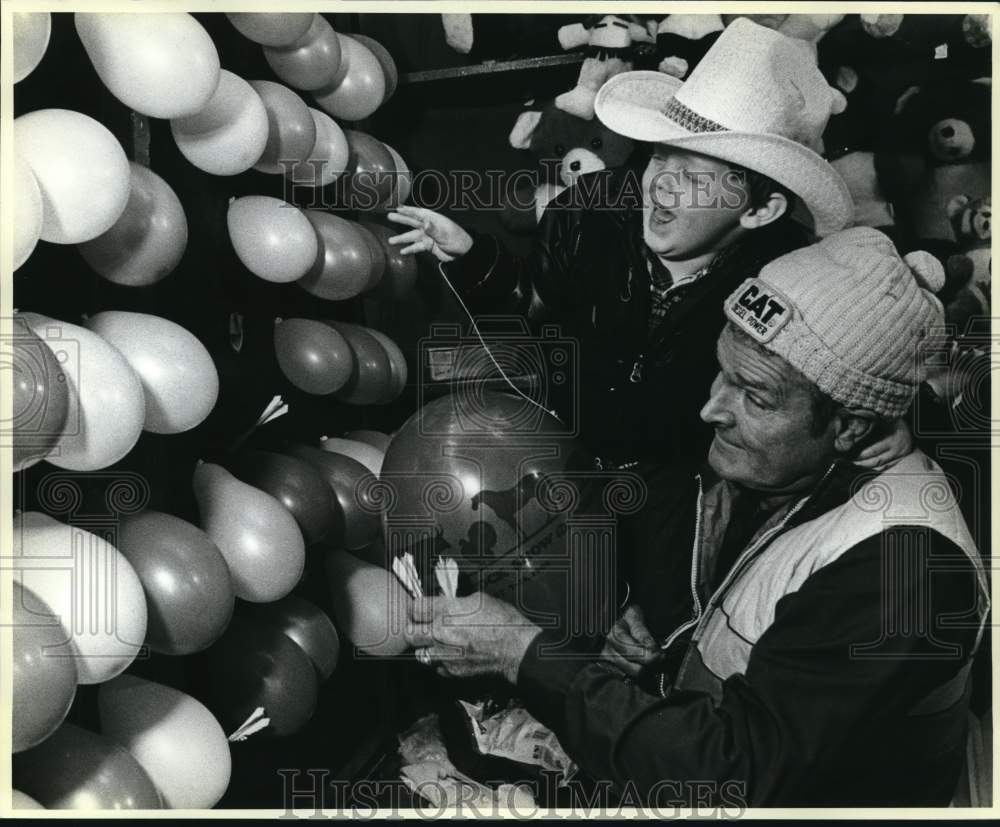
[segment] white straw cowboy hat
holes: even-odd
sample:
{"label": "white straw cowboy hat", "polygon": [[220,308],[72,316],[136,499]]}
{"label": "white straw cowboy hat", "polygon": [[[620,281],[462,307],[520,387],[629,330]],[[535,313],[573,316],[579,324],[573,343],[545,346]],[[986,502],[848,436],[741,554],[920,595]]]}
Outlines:
{"label": "white straw cowboy hat", "polygon": [[847,106],[842,94],[827,84],[806,44],[740,17],[728,26],[684,82],[661,72],[635,71],[619,74],[600,87],[595,103],[596,116],[610,129],[635,140],[665,144],[706,155],[762,173],[797,194],[811,215],[815,231],[820,237],[845,227],[855,212],[847,186],[832,166],[819,155],[821,137],[830,116]]}

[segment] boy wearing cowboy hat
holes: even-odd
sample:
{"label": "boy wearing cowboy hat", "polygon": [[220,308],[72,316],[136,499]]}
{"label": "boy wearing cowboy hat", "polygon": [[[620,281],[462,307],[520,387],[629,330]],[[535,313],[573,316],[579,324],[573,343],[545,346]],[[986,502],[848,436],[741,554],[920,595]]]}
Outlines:
{"label": "boy wearing cowboy hat", "polygon": [[[728,27],[684,82],[663,73],[639,71],[617,75],[600,89],[595,104],[597,117],[615,131],[654,146],[639,185],[634,168],[593,174],[602,181],[583,179],[552,202],[544,214],[531,256],[516,259],[495,237],[469,233],[444,216],[422,208],[402,206],[388,217],[412,229],[391,239],[406,255],[427,250],[441,262],[441,270],[475,311],[557,320],[580,344],[577,382],[578,400],[549,398],[561,416],[579,425],[581,439],[598,458],[598,467],[619,467],[645,457],[675,463],[702,457],[712,434],[699,419],[697,400],[707,392],[715,372],[714,343],[724,321],[718,308],[725,295],[769,261],[810,241],[808,232],[790,219],[793,213],[821,237],[846,225],[854,210],[844,181],[817,152],[827,119],[844,106],[843,96],[827,84],[804,44],[742,18]],[[600,203],[583,204],[587,194],[601,193]]]}

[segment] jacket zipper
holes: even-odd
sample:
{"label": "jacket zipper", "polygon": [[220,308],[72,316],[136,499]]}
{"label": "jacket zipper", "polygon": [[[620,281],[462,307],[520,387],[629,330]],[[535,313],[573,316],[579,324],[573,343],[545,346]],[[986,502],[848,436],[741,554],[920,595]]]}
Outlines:
{"label": "jacket zipper", "polygon": [[[700,556],[698,552],[701,540],[701,528],[703,497],[702,479],[700,474],[696,476],[698,487],[698,494],[696,506],[696,517],[694,542],[692,550],[692,561],[690,575],[690,586],[695,609],[694,616],[687,622],[683,624],[674,631],[661,646],[661,650],[666,650],[680,634],[698,623],[702,614],[702,608],[697,589],[697,579]],[[665,672],[660,674],[660,694],[664,695]]]}
{"label": "jacket zipper", "polygon": [[[723,581],[711,596],[705,609],[711,608],[719,596],[723,595],[731,583],[742,571],[753,556],[778,533],[783,530],[787,524],[809,501],[836,466],[832,464],[811,493],[799,501],[785,516],[779,523],[763,535],[750,547],[739,556]],[[703,616],[702,608],[697,595],[697,575],[700,553],[701,511],[703,495],[701,476],[697,475],[699,490],[696,518],[695,542],[691,574],[691,584],[696,610],[696,616],[673,632],[661,646],[661,650],[666,650],[680,634],[700,622]],[[660,673],[659,688],[661,697],[666,698],[665,673]]]}

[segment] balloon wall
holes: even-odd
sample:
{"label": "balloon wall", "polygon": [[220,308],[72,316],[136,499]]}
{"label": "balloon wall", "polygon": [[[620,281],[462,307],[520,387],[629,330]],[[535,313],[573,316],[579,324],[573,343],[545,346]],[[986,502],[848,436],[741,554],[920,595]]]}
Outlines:
{"label": "balloon wall", "polygon": [[[379,503],[362,489],[373,489],[391,432],[415,410],[414,343],[401,338],[396,324],[416,290],[417,264],[388,245],[387,210],[409,197],[411,174],[404,156],[380,140],[382,112],[400,81],[391,53],[371,38],[349,36],[350,15],[310,13],[19,13],[14,15],[14,100],[12,221],[15,313],[8,352],[13,376],[15,529],[13,746],[15,801],[18,808],[138,809],[283,806],[277,769],[348,764],[373,730],[386,725],[384,673],[406,646],[358,644],[361,613],[377,611],[388,571],[331,577],[329,560],[371,547],[380,537]],[[397,614],[410,597],[398,589]]]}
{"label": "balloon wall", "polygon": [[[401,254],[387,212],[411,200],[421,202],[419,142],[409,139],[419,95],[394,63],[400,49],[361,31],[356,13],[147,13],[17,14],[13,27],[15,77],[11,206],[15,308],[11,339],[14,476],[13,784],[19,808],[110,809],[285,808],[283,770],[330,769],[334,778],[352,778],[378,747],[391,750],[416,697],[435,698],[436,678],[417,665],[402,632],[413,594],[393,570],[391,556],[416,550],[420,565],[473,552],[492,536],[513,555],[531,527],[517,525],[525,514],[556,540],[566,521],[542,512],[542,477],[571,470],[572,440],[560,433],[558,455],[519,461],[517,438],[502,429],[483,440],[451,438],[462,421],[418,357],[430,318],[450,320],[435,259]],[[515,421],[521,399],[484,395],[457,400],[490,420]],[[542,603],[549,598],[543,577],[523,579]],[[461,481],[461,490],[428,483],[427,474]],[[461,566],[465,577],[490,576],[492,566]],[[435,140],[439,152],[462,143],[444,135]]]}

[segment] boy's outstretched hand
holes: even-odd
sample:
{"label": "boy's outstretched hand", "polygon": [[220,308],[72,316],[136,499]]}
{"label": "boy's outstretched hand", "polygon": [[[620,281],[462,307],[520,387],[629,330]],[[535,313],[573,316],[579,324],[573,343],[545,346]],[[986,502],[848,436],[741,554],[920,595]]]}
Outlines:
{"label": "boy's outstretched hand", "polygon": [[406,256],[421,252],[430,252],[441,262],[448,262],[467,253],[473,245],[473,239],[460,225],[440,214],[428,209],[403,205],[387,215],[391,221],[413,228],[409,231],[389,238],[389,243],[395,245],[407,245],[399,251]]}

